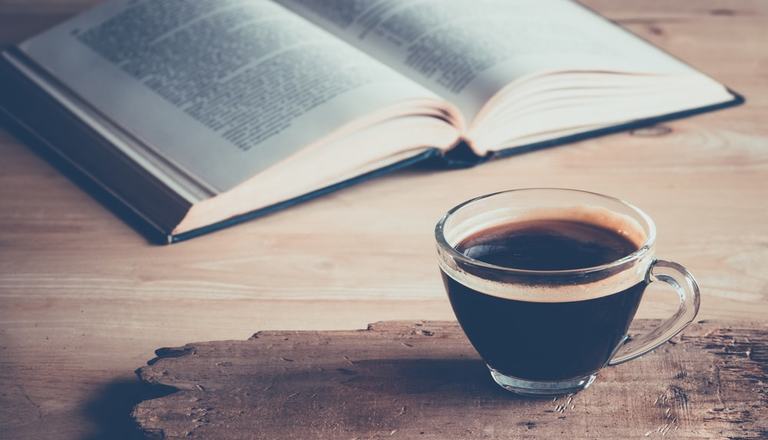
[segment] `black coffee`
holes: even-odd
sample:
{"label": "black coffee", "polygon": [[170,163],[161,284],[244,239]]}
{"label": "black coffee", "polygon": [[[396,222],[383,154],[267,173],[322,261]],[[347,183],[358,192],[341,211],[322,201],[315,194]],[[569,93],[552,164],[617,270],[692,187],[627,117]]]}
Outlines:
{"label": "black coffee", "polygon": [[[624,337],[641,299],[646,284],[642,282],[619,292],[584,300],[556,302],[535,302],[496,297],[469,288],[443,273],[443,277],[454,312],[471,342],[490,366],[503,374],[529,380],[561,380],[582,377],[603,367]],[[592,267],[615,261],[637,250],[639,245],[612,229],[595,224],[577,221],[548,219],[512,223],[483,230],[463,240],[456,248],[465,255],[494,265],[526,270],[560,270]]]}
{"label": "black coffee", "polygon": [[638,246],[628,238],[614,231],[595,224],[568,220],[545,219],[520,222],[498,226],[481,231],[463,240],[457,247],[460,252],[472,258],[504,267],[532,270],[561,270],[586,268],[612,262],[637,250]]}

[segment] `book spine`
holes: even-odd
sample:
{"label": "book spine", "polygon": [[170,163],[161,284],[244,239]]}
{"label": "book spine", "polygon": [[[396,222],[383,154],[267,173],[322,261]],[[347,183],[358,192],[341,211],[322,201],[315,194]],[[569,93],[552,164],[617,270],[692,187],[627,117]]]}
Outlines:
{"label": "book spine", "polygon": [[[170,228],[160,223],[174,224],[174,219],[152,219],[142,207],[143,203],[161,206],[173,203],[173,196],[166,191],[157,191],[159,184],[148,182],[145,176],[126,159],[115,154],[109,143],[39,87],[8,60],[16,56],[13,50],[0,54],[0,116],[4,126],[21,141],[28,145],[79,186],[124,220],[151,241],[157,243],[168,243],[170,235]],[[132,188],[134,196],[119,190],[120,181]]]}
{"label": "book spine", "polygon": [[490,156],[478,156],[465,141],[461,141],[452,148],[444,153],[436,154],[422,165],[424,168],[439,169],[461,169],[473,167],[486,161]]}

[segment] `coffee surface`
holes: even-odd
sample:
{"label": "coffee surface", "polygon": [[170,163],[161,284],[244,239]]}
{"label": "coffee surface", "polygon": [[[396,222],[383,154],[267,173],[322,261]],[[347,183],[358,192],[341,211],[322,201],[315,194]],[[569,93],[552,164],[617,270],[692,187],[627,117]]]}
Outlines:
{"label": "coffee surface", "polygon": [[505,224],[482,230],[462,240],[456,247],[458,251],[471,258],[499,266],[529,270],[562,270],[586,268],[609,263],[631,254],[639,248],[637,244],[619,232],[597,224],[564,219],[541,219]]}

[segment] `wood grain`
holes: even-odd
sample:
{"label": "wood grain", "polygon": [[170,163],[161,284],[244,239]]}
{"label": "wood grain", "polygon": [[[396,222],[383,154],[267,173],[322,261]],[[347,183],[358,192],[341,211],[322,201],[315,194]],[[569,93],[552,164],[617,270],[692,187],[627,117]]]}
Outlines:
{"label": "wood grain", "polygon": [[[164,439],[336,439],[340,438],[449,439],[567,438],[571,439],[720,438],[758,439],[768,434],[768,325],[702,323],[693,325],[679,338],[641,359],[601,371],[595,384],[580,393],[552,398],[520,398],[500,389],[492,382],[485,367],[455,322],[384,322],[370,325],[366,331],[303,332],[259,332],[247,341],[204,342],[157,350],[158,357],[137,372],[143,381],[181,390],[168,396],[140,403],[132,413],[147,435]],[[646,321],[636,323],[637,331],[646,331],[659,323]]]}
{"label": "wood grain", "polygon": [[[452,319],[437,273],[431,233],[434,222],[448,207],[475,195],[513,187],[566,186],[613,194],[638,204],[655,218],[659,230],[658,255],[682,262],[692,270],[702,284],[702,318],[768,321],[768,127],[768,1],[732,1],[590,0],[585,3],[745,95],[748,103],[741,107],[666,124],[661,133],[626,133],[516,157],[473,169],[439,173],[414,170],[371,182],[226,231],[170,247],[153,247],[49,161],[0,129],[0,438],[119,438],[130,423],[128,412],[145,392],[133,379],[132,369],[151,356],[153,347],[179,345],[191,340],[243,339],[254,329],[327,329],[358,328],[371,321],[399,319]],[[0,44],[20,41],[96,2],[89,0],[0,0]],[[650,290],[639,316],[656,319],[669,313],[676,299],[667,292]]]}

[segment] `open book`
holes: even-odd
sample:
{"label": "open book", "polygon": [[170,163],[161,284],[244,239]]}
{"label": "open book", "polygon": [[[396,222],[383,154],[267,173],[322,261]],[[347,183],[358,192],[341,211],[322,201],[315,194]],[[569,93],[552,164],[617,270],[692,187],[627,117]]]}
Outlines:
{"label": "open book", "polygon": [[495,157],[739,103],[741,98],[710,78],[573,2],[553,0],[249,0],[111,0],[4,52],[0,64],[0,108],[21,127],[68,160],[137,213],[169,243],[253,217],[377,174],[423,160],[441,161],[445,166],[470,165]]}

